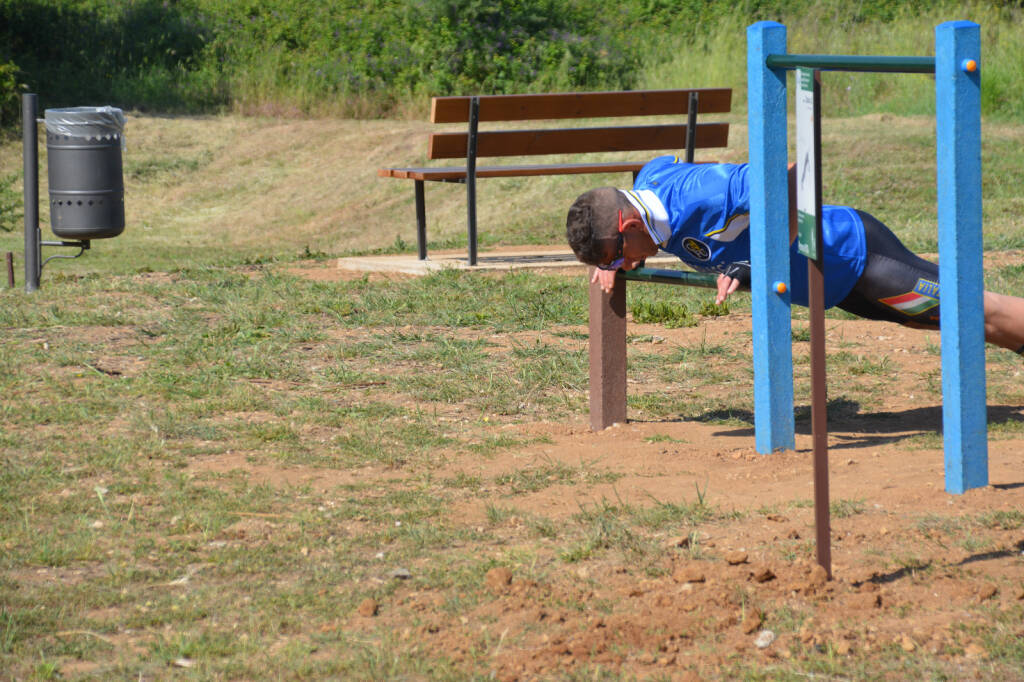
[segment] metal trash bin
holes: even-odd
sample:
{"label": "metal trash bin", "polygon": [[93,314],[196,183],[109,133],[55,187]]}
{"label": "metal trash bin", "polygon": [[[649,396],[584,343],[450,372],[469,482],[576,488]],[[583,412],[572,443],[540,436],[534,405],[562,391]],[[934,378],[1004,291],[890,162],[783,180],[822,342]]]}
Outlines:
{"label": "metal trash bin", "polygon": [[75,107],[45,110],[51,231],[62,239],[88,240],[115,237],[122,233],[125,225],[122,156],[124,117],[121,110],[113,107]]}

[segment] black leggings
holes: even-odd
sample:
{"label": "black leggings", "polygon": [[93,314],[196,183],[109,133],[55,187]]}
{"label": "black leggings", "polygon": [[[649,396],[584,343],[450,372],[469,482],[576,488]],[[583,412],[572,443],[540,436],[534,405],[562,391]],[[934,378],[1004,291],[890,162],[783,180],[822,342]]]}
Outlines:
{"label": "black leggings", "polygon": [[864,225],[867,256],[864,271],[849,295],[838,304],[839,308],[863,318],[923,326],[939,329],[939,306],[938,265],[925,260],[908,250],[884,224],[865,212],[857,211]]}

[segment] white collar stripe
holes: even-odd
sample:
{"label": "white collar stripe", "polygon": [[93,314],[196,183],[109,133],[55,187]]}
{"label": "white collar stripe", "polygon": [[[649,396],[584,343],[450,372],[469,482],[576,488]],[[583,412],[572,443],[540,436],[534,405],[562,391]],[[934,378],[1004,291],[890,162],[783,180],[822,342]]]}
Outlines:
{"label": "white collar stripe", "polygon": [[668,222],[668,214],[663,204],[656,194],[649,190],[644,189],[640,190],[620,190],[635,208],[639,211],[650,236],[660,246],[664,247],[671,235],[671,229]]}
{"label": "white collar stripe", "polygon": [[645,224],[649,227],[653,222],[650,210],[643,202],[643,200],[632,190],[626,192],[628,198],[634,199],[632,203],[642,212]]}

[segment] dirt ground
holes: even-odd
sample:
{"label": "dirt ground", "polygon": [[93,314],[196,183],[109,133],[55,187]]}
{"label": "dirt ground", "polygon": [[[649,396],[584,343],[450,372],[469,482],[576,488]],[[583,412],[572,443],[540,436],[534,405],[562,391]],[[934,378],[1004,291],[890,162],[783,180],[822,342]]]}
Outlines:
{"label": "dirt ground", "polygon": [[[946,492],[941,437],[941,395],[919,382],[908,381],[904,391],[885,394],[881,405],[843,410],[829,423],[829,491],[835,512],[831,519],[831,580],[816,562],[812,446],[808,420],[798,420],[796,450],[757,455],[752,427],[649,418],[632,409],[629,422],[595,434],[582,416],[576,423],[536,423],[523,428],[548,439],[539,445],[502,451],[490,458],[452,457],[435,476],[439,479],[467,474],[489,482],[502,473],[540,464],[594,465],[621,475],[614,483],[555,485],[508,499],[497,490],[480,489],[451,508],[451,517],[473,527],[487,525],[489,504],[514,509],[501,523],[501,545],[479,547],[480,555],[507,558],[520,545],[552,558],[543,571],[532,565],[493,569],[485,580],[490,599],[459,614],[441,608],[443,596],[399,588],[387,603],[368,603],[339,626],[356,632],[388,628],[410,645],[463,660],[469,669],[493,671],[499,679],[534,679],[606,669],[628,676],[687,680],[719,677],[734,665],[794,671],[815,657],[854,679],[876,675],[897,680],[900,658],[929,661],[919,672],[963,679],[1024,679],[990,663],[998,647],[1024,638],[1024,525],[1024,434],[1024,404],[989,399],[990,424],[1005,426],[989,436],[989,485],[957,496]],[[565,562],[528,528],[530,518],[543,517],[558,522],[600,504],[693,504],[701,497],[722,514],[716,520],[658,538],[661,550],[653,571],[639,571],[626,553],[613,551],[580,563]],[[935,339],[921,332],[869,321],[829,322],[830,336],[867,355],[884,349],[897,373],[914,378],[938,369],[940,356],[925,350]],[[733,314],[686,330],[630,324],[630,332],[674,344],[711,343],[749,330],[749,316]],[[337,483],[338,472],[291,468],[289,480],[326,488]],[[483,636],[492,644],[489,661],[472,660]],[[318,268],[305,274],[325,279],[346,275]],[[1018,377],[1024,361],[999,365]],[[252,472],[273,481],[282,472]]]}

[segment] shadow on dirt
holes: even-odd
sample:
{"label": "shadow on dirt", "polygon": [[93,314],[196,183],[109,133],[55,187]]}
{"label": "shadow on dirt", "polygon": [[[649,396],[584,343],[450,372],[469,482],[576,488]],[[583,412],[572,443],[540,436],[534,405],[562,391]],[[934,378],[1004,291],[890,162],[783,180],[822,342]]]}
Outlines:
{"label": "shadow on dirt", "polygon": [[[933,562],[929,561],[905,566],[887,573],[876,573],[866,580],[852,583],[853,587],[858,588],[865,583],[871,583],[879,585],[895,583],[904,578],[912,577],[916,574],[929,569],[933,567]],[[1012,547],[1007,549],[980,553],[969,556],[951,565],[962,566],[979,562],[1020,556],[1024,551],[1024,541],[1019,541]]]}
{"label": "shadow on dirt", "polygon": [[[830,444],[830,449],[862,448],[878,446],[898,442],[930,433],[942,436],[942,406],[930,406],[904,410],[861,413],[859,402],[846,399],[829,400],[827,408],[829,433],[842,442]],[[753,436],[753,413],[745,410],[714,410],[689,418],[681,418],[675,421],[693,421],[705,423],[723,421],[735,422],[739,421],[751,426],[715,432],[719,436]],[[1019,424],[1024,426],[1024,406],[1014,405],[989,405],[988,410],[988,422],[989,426],[1003,424]],[[811,435],[810,406],[802,405],[795,408],[795,422],[796,434]]]}

